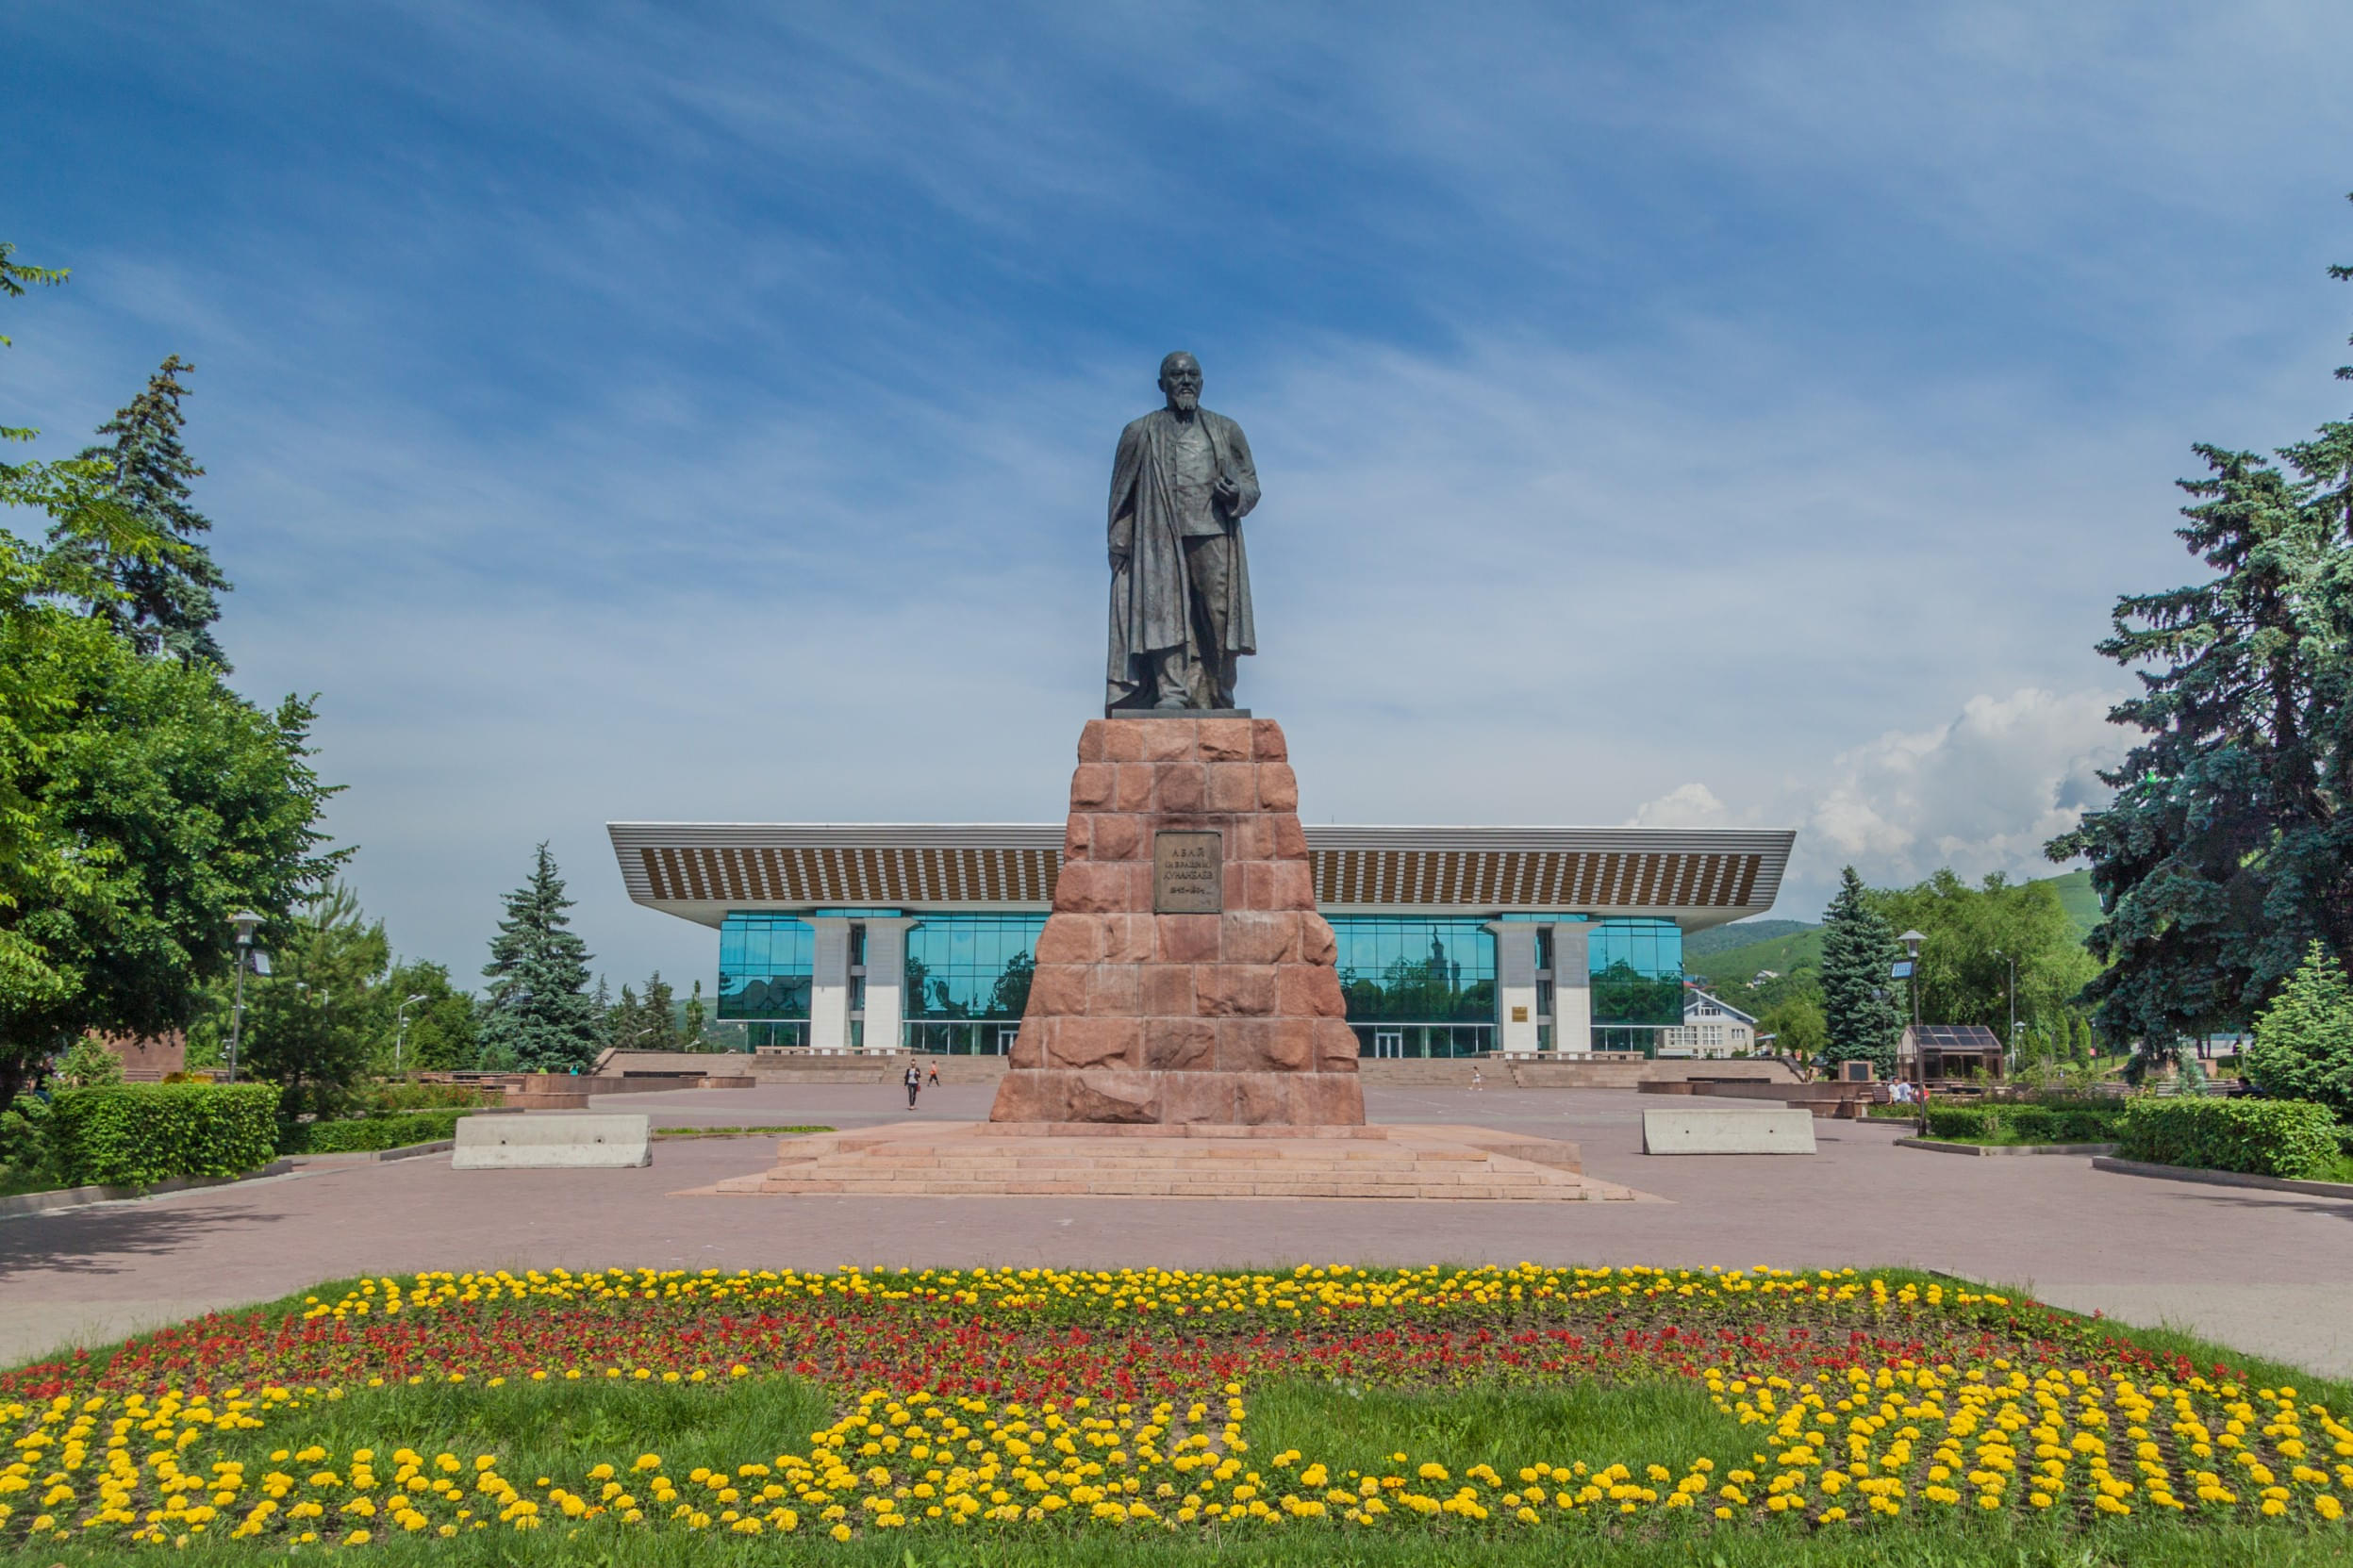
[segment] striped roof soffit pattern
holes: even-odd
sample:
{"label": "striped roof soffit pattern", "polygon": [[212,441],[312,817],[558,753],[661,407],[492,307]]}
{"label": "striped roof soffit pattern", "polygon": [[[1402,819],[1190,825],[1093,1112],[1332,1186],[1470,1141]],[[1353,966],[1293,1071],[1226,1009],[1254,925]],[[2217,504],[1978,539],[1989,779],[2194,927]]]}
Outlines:
{"label": "striped roof soffit pattern", "polygon": [[[1769,909],[1796,835],[1785,830],[1307,826],[1319,905],[1328,911],[1398,908],[1604,911],[1670,915],[1693,930]],[[729,908],[850,906],[1045,908],[1052,900],[1065,830],[1058,824],[731,824],[611,823],[609,832],[630,896],[640,903],[716,926]]]}

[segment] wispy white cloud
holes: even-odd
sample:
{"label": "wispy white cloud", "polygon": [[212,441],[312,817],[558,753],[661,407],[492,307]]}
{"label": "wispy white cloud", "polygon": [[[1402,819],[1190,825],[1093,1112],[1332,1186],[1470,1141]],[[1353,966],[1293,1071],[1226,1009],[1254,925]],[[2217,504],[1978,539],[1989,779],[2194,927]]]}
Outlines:
{"label": "wispy white cloud", "polygon": [[225,631],[248,690],[323,692],[323,745],[363,888],[403,943],[469,970],[531,841],[552,835],[582,898],[581,924],[616,971],[707,969],[706,935],[623,906],[598,828],[606,817],[1052,817],[1101,667],[1101,493],[1116,428],[1149,404],[1157,355],[1182,341],[1205,357],[1211,403],[1245,422],[1268,488],[1251,537],[1263,637],[1245,697],[1290,727],[1310,817],[1353,820],[1762,822],[1802,830],[1785,907],[1805,916],[1842,856],[1890,881],[1933,867],[2027,869],[2115,737],[2098,717],[2116,674],[2089,653],[2113,595],[2184,574],[2166,525],[2187,441],[2282,439],[2329,413],[2343,308],[2317,269],[2345,252],[2332,153],[2353,123],[2336,77],[2353,20],[2313,8],[1672,6],[1599,16],[1516,5],[1365,16],[1260,7],[1242,40],[1216,8],[1150,4],[907,14],[420,4],[309,20],[34,7],[0,77],[0,132],[28,148],[14,239],[78,278],[13,317],[0,413],[74,444],[172,350],[199,361],[192,433],[234,596]]}

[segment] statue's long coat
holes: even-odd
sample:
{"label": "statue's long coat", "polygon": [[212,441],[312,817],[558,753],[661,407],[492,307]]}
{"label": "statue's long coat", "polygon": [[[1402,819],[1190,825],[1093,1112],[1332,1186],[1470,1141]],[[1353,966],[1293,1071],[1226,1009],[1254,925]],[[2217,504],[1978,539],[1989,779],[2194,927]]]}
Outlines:
{"label": "statue's long coat", "polygon": [[[1128,559],[1126,568],[1115,569],[1111,587],[1107,702],[1114,706],[1131,700],[1151,682],[1150,654],[1181,646],[1188,651],[1188,663],[1199,657],[1190,608],[1190,586],[1170,479],[1169,450],[1177,416],[1163,407],[1126,425],[1118,443],[1109,503],[1108,548]],[[1226,650],[1236,654],[1255,653],[1254,620],[1239,520],[1256,505],[1261,492],[1248,444],[1237,423],[1204,407],[1196,411],[1218,470],[1233,471],[1239,495],[1232,507],[1216,507],[1233,541],[1234,568],[1229,580]]]}

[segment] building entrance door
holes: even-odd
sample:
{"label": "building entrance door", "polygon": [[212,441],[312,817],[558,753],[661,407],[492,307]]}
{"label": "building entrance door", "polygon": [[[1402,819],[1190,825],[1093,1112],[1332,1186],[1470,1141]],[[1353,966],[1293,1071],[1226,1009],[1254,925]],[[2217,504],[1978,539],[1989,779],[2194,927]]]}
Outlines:
{"label": "building entrance door", "polygon": [[1376,1030],[1373,1033],[1374,1054],[1375,1058],[1400,1058],[1402,1054],[1402,1030]]}

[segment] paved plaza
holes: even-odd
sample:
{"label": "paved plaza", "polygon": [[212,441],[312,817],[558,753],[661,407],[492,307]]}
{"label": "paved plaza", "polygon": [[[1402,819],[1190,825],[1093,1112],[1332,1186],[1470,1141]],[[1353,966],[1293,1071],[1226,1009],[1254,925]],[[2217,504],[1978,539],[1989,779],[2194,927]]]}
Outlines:
{"label": "paved plaza", "polygon": [[[2075,1157],[1973,1159],[1893,1147],[1901,1126],[1823,1122],[1816,1157],[1649,1158],[1640,1153],[1642,1097],[1624,1091],[1367,1088],[1373,1122],[1469,1124],[1579,1143],[1587,1172],[1668,1202],[1556,1204],[1070,1198],[671,1197],[768,1166],[773,1140],[661,1140],[649,1169],[455,1173],[444,1156],[306,1174],[0,1222],[0,1363],[141,1330],[193,1313],[273,1298],[329,1278],[443,1268],[955,1265],[1189,1266],[1434,1263],[1927,1267],[2020,1287],[2053,1304],[2147,1326],[2168,1324],[2321,1372],[2353,1377],[2353,1201],[2105,1174]],[[909,1119],[896,1086],[763,1086],[753,1090],[654,1093],[605,1104],[651,1114],[657,1126],[821,1124],[845,1129]],[[953,1121],[986,1117],[992,1086],[927,1089],[914,1116]]]}

